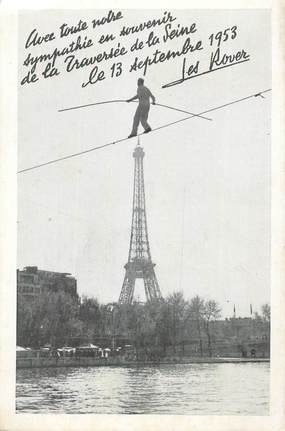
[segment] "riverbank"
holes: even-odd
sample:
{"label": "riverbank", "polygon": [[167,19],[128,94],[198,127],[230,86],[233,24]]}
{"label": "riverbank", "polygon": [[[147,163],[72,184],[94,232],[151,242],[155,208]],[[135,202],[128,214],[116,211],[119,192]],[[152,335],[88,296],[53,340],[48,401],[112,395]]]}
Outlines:
{"label": "riverbank", "polygon": [[49,358],[36,357],[32,358],[17,358],[16,363],[17,369],[28,368],[64,367],[86,367],[109,366],[118,366],[122,367],[135,366],[157,365],[164,364],[187,364],[206,363],[204,364],[213,363],[247,363],[270,362],[270,358],[246,358],[214,357],[186,357],[164,358],[154,361],[132,361],[117,357],[118,358],[103,358],[81,357],[65,357],[55,358],[51,357]]}

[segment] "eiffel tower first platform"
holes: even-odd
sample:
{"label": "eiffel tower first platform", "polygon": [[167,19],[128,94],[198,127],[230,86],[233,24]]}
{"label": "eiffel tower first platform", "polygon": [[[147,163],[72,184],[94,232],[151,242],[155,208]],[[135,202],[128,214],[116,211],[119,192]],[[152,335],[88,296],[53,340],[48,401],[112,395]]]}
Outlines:
{"label": "eiffel tower first platform", "polygon": [[133,300],[136,279],[140,278],[144,280],[145,295],[147,301],[151,301],[161,299],[162,297],[154,269],[155,265],[152,261],[151,256],[148,236],[145,200],[144,175],[143,166],[143,159],[145,154],[139,142],[133,153],[134,161],[134,177],[133,200],[132,219],[130,243],[128,261],[124,267],[126,271],[119,299],[119,304],[131,304]]}

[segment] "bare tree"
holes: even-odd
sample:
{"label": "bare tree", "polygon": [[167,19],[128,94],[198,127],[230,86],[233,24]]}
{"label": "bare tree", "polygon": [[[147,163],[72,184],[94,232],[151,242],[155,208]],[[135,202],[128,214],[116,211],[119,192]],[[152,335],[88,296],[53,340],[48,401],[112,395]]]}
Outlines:
{"label": "bare tree", "polygon": [[262,315],[263,320],[267,322],[270,322],[271,314],[271,308],[269,304],[267,302],[266,304],[262,305],[261,309]]}
{"label": "bare tree", "polygon": [[166,300],[168,307],[171,338],[172,340],[173,353],[176,353],[176,345],[179,339],[183,341],[184,320],[185,314],[186,302],[183,296],[183,292],[175,292],[168,296]]}
{"label": "bare tree", "polygon": [[221,317],[221,309],[216,301],[212,300],[210,300],[206,302],[205,301],[203,314],[204,326],[208,341],[208,353],[211,358],[212,355],[212,336],[210,326],[210,322],[214,321]]}
{"label": "bare tree", "polygon": [[203,356],[203,352],[202,333],[202,329],[203,317],[205,309],[205,304],[204,299],[203,299],[197,295],[195,297],[191,299],[189,306],[189,313],[192,319],[196,322],[199,339],[200,352],[200,356]]}

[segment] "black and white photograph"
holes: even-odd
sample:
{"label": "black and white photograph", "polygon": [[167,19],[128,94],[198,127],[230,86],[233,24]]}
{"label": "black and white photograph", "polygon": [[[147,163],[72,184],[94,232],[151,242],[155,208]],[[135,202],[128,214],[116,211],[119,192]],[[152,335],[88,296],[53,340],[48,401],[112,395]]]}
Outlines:
{"label": "black and white photograph", "polygon": [[17,218],[15,283],[15,357],[14,414],[24,417],[75,415],[98,417],[118,415],[139,417],[176,415],[180,417],[197,416],[268,417],[271,413],[271,382],[272,206],[272,11],[268,8],[180,8],[170,7],[124,8],[118,2],[117,7],[68,9],[20,9],[17,13]]}

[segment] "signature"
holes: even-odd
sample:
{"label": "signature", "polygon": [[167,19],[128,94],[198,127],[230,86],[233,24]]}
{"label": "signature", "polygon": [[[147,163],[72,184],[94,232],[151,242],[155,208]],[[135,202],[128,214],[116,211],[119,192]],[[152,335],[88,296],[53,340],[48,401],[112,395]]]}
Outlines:
{"label": "signature", "polygon": [[180,84],[187,80],[210,73],[219,70],[246,62],[250,60],[250,55],[243,49],[232,54],[222,54],[219,46],[215,51],[211,53],[210,61],[208,70],[201,72],[199,71],[200,61],[187,66],[187,59],[185,56],[183,59],[181,73],[181,78],[172,82],[163,85],[162,88],[166,88]]}

